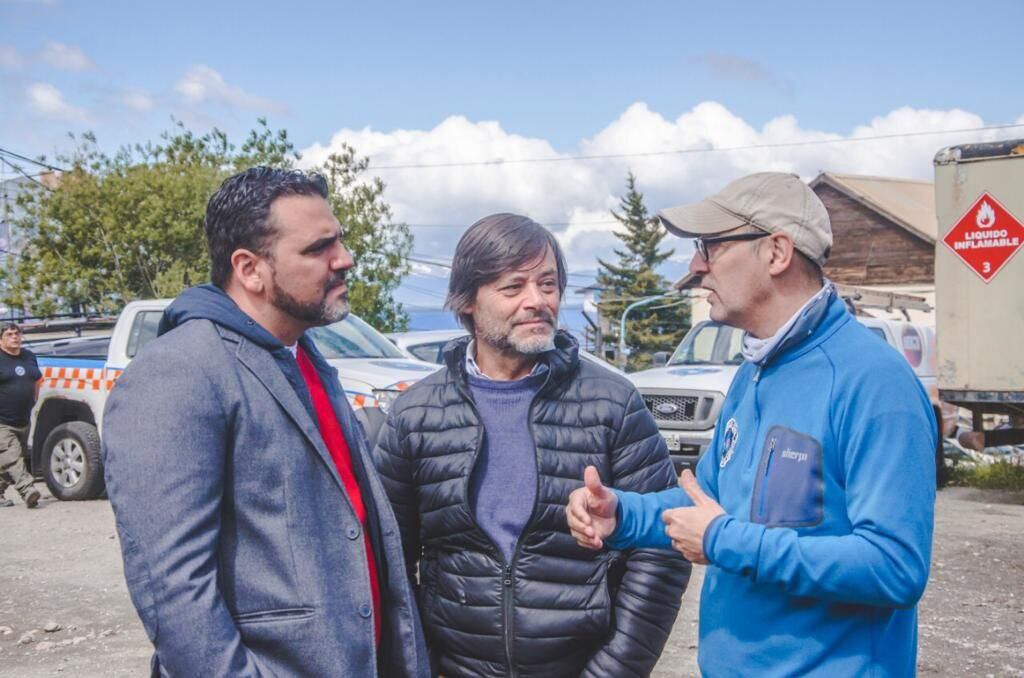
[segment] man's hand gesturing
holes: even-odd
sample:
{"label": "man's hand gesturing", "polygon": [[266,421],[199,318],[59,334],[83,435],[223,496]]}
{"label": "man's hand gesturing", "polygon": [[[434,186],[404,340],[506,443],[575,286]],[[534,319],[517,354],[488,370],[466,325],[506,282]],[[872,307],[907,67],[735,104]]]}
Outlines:
{"label": "man's hand gesturing", "polygon": [[616,529],[616,512],[618,500],[614,492],[602,484],[598,471],[594,466],[587,466],[584,473],[584,487],[574,490],[570,495],[566,510],[570,532],[580,546],[594,550],[603,548],[603,541]]}
{"label": "man's hand gesturing", "polygon": [[716,517],[725,513],[724,509],[713,499],[704,493],[690,469],[685,469],[680,476],[680,485],[693,502],[694,506],[665,510],[662,515],[667,536],[672,540],[672,546],[693,563],[707,565],[709,562],[703,549],[703,539],[708,526]]}

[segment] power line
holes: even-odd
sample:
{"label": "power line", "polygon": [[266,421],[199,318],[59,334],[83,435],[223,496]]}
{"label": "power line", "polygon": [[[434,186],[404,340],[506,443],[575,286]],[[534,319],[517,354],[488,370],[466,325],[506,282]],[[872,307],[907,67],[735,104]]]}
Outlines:
{"label": "power line", "polygon": [[37,185],[49,191],[54,190],[47,186],[25,172],[19,166],[0,156],[0,160],[5,164],[19,173],[27,179]]}
{"label": "power line", "polygon": [[[406,260],[422,264],[435,266],[449,270],[453,267],[451,261],[446,262],[425,258],[429,255],[425,255],[413,253]],[[592,275],[584,273],[567,272],[567,277],[573,277],[591,281],[596,280],[596,274]]]}
{"label": "power line", "polygon": [[[552,222],[538,222],[547,227],[564,227],[571,226],[602,225],[621,224],[621,222],[614,220],[597,220],[593,221]],[[469,224],[417,224],[408,223],[404,224],[410,228],[429,229],[468,228]]]}
{"label": "power line", "polygon": [[446,294],[436,291],[408,284],[403,281],[400,287],[422,294],[439,298],[447,298]]}
{"label": "power line", "polygon": [[450,270],[452,267],[451,263],[446,263],[428,260],[422,258],[418,256],[410,256],[406,259],[412,262],[435,266],[438,267],[448,269]]}
{"label": "power line", "polygon": [[1010,124],[946,130],[897,133],[870,136],[786,142],[703,148],[693,148],[612,154],[576,155],[511,159],[495,158],[477,161],[461,161],[430,163],[416,163],[385,165],[376,165],[371,162],[367,168],[373,170],[388,170],[496,166],[514,164],[553,163],[579,160],[584,161],[652,157],[674,155],[701,154],[750,150],[784,148],[837,144],[854,143],[901,138],[994,131],[1024,127],[1024,123]]}
{"label": "power line", "polygon": [[6,149],[0,147],[0,155],[7,155],[23,161],[25,161],[50,170],[55,171],[66,172],[66,169],[51,165],[44,162],[27,157]]}

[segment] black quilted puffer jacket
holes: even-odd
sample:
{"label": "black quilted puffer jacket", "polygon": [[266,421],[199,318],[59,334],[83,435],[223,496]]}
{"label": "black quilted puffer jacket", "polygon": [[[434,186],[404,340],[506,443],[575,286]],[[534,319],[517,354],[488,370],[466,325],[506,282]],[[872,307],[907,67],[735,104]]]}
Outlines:
{"label": "black quilted puffer jacket", "polygon": [[394,403],[375,450],[375,459],[399,523],[411,579],[419,565],[419,607],[436,666],[444,676],[645,676],[653,669],[672,627],[690,574],[690,564],[674,551],[642,550],[593,552],[579,547],[569,534],[564,508],[571,491],[581,486],[585,466],[595,465],[605,483],[620,489],[642,492],[662,490],[677,483],[667,449],[637,391],[625,377],[579,358],[576,341],[561,331],[556,336],[556,350],[544,354],[549,376],[531,405],[530,416],[538,468],[537,502],[510,563],[475,521],[469,498],[469,479],[485,435],[464,373],[468,337],[451,342],[445,349],[446,368],[415,384]]}

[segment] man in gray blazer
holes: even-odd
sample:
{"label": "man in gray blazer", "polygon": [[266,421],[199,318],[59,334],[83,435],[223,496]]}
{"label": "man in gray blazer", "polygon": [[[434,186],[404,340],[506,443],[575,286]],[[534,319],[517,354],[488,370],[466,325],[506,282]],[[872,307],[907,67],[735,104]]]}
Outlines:
{"label": "man in gray blazer", "polygon": [[407,580],[396,521],[370,459],[367,443],[332,369],[304,333],[308,328],[338,321],[348,313],[346,274],[354,262],[342,242],[342,229],[329,207],[327,184],[321,176],[256,167],[229,178],[209,201],[205,222],[213,284],[187,290],[166,309],[158,336],[133,360],[110,395],[104,417],[103,445],[107,489],[116,517],[129,593],[155,650],[152,674],[170,676],[428,676],[429,664],[415,603]]}

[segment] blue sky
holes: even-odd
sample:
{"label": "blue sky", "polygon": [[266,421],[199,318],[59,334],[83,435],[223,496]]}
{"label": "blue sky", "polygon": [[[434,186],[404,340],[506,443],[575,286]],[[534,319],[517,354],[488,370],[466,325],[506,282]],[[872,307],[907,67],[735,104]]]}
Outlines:
{"label": "blue sky", "polygon": [[[655,111],[680,112],[704,100],[717,101],[756,126],[779,114],[793,114],[806,126],[840,132],[899,106],[941,109],[963,107],[994,121],[1013,121],[1022,110],[1008,77],[1024,64],[1019,45],[1021,2],[730,2],[712,3],[648,2],[627,10],[624,3],[568,2],[323,3],[299,9],[282,2],[215,3],[182,1],[173,3],[1,0],[0,39],[29,60],[50,41],[80,48],[96,66],[87,72],[67,73],[39,65],[28,78],[4,73],[4,117],[19,118],[17,84],[42,79],[61,88],[69,102],[87,108],[116,89],[135,89],[151,94],[158,106],[126,127],[114,115],[94,121],[110,144],[132,139],[135,128],[150,135],[165,126],[176,99],[174,84],[194,64],[206,64],[242,90],[288,107],[288,113],[269,115],[303,146],[326,137],[341,127],[429,128],[455,113],[476,120],[499,120],[511,132],[550,139],[556,148],[571,148],[581,138],[595,133],[634,101],[646,101]],[[215,120],[243,131],[255,116],[242,110]],[[70,127],[65,123],[32,132],[42,143]]]}
{"label": "blue sky", "polygon": [[[653,209],[700,197],[747,171],[785,168],[809,179],[822,170],[929,178],[933,151],[945,144],[1024,134],[1024,129],[758,152],[724,152],[668,159],[574,160],[572,156],[698,147],[708,148],[948,130],[1024,122],[1024,100],[1013,80],[1024,64],[1019,35],[1024,9],[1022,2],[800,2],[636,3],[570,2],[320,3],[112,2],[0,0],[0,146],[29,156],[67,149],[67,131],[95,130],[103,147],[156,138],[174,116],[198,131],[217,125],[239,139],[260,115],[288,131],[311,165],[344,140],[379,165],[449,162],[494,158],[560,157],[556,164],[380,171],[397,217],[414,225],[418,253],[445,258],[464,226],[493,210],[521,211],[551,225],[566,245],[573,270],[587,270],[615,244],[607,209],[614,205],[627,171],[635,171]],[[444,272],[422,269],[414,285],[436,287]],[[691,248],[677,241],[679,254],[668,273],[682,270]],[[410,303],[430,303],[411,294]]]}

